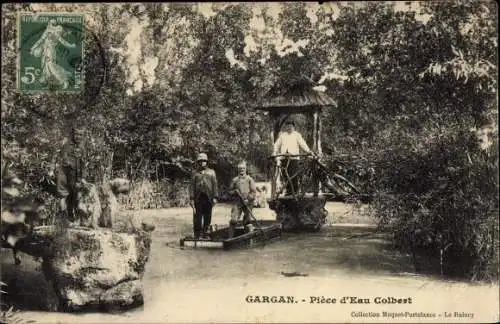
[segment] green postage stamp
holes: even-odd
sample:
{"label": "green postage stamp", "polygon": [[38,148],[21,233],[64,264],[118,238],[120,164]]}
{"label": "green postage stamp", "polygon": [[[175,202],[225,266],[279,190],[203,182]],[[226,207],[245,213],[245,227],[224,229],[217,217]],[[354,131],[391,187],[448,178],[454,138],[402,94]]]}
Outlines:
{"label": "green postage stamp", "polygon": [[69,93],[82,91],[83,82],[83,55],[84,21],[83,15],[71,13],[20,13],[18,19],[18,48],[17,81],[19,92],[62,92]]}

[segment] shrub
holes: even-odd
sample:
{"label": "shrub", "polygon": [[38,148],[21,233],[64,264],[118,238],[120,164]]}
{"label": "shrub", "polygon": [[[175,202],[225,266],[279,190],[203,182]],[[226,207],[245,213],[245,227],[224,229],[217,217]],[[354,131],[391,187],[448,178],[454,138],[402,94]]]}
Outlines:
{"label": "shrub", "polygon": [[136,210],[154,208],[164,208],[188,206],[189,202],[189,184],[181,180],[169,181],[171,180],[163,180],[155,182],[148,180],[141,180],[131,184],[131,191],[126,195],[121,195],[118,199],[125,209],[132,210]]}
{"label": "shrub", "polygon": [[[395,243],[398,247],[430,258],[435,257],[439,258],[441,274],[462,277],[474,280],[487,279],[495,280],[498,276],[498,153],[497,142],[488,150],[482,150],[474,133],[457,130],[449,130],[445,135],[429,141],[428,137],[400,139],[401,145],[390,147],[381,154],[385,161],[392,161],[391,165],[380,162],[377,177],[379,188],[373,206],[375,214],[381,226],[388,226],[393,230]],[[412,141],[424,143],[419,149]]]}

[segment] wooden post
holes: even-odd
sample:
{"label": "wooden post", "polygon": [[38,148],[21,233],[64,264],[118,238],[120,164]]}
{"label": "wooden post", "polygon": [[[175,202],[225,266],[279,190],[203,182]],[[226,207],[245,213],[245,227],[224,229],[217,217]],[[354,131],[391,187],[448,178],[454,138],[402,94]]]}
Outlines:
{"label": "wooden post", "polygon": [[[276,191],[276,183],[278,180],[276,176],[276,173],[278,169],[275,164],[272,163],[274,162],[270,162],[273,166],[273,168],[271,172],[271,199],[274,199]],[[275,126],[276,119],[274,115],[270,115],[270,124],[271,150],[271,154],[273,154],[275,139],[275,130],[276,124]]]}
{"label": "wooden post", "polygon": [[274,116],[271,116],[270,129],[271,129],[270,133],[271,141],[271,146],[274,147],[275,137],[275,120]]}
{"label": "wooden post", "polygon": [[317,151],[318,155],[320,155],[322,154],[321,141],[321,121],[320,114],[319,116],[320,111],[317,111],[317,120],[318,124],[317,129]]}
{"label": "wooden post", "polygon": [[[321,126],[320,111],[320,107],[315,110],[314,116],[315,126],[315,149],[317,154],[321,156],[322,152],[321,145]],[[317,166],[315,166],[316,168],[314,171],[315,176],[314,183],[314,197],[317,197],[319,193],[321,190],[321,183],[318,177],[318,171],[319,171]]]}
{"label": "wooden post", "polygon": [[313,150],[317,152],[318,150],[318,113],[316,110],[313,115]]}

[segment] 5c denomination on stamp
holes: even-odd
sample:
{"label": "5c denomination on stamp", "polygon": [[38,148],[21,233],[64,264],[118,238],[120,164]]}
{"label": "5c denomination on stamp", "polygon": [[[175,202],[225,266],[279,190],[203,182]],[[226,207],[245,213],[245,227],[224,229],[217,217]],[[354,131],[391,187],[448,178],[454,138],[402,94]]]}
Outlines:
{"label": "5c denomination on stamp", "polygon": [[82,64],[83,60],[84,18],[82,14],[68,13],[20,13],[18,17],[18,48],[17,81],[19,92],[81,92],[83,81]]}

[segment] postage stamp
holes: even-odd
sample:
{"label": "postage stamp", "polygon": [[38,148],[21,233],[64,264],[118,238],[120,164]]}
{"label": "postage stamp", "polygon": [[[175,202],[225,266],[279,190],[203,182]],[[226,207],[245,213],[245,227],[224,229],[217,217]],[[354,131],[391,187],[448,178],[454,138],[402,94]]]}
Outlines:
{"label": "postage stamp", "polygon": [[17,74],[17,84],[20,92],[61,92],[68,93],[81,92],[83,85],[83,63],[84,15],[72,13],[54,13],[20,13],[18,17],[18,51]]}

